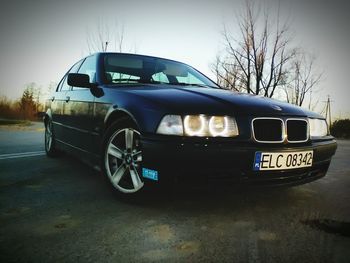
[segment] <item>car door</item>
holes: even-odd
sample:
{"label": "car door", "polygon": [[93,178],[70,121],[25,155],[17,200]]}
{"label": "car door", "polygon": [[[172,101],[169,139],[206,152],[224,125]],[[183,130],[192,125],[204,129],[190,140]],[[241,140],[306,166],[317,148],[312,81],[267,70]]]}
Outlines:
{"label": "car door", "polygon": [[[91,92],[89,88],[75,87],[74,85],[66,94],[65,106],[66,126],[69,127],[69,134],[68,143],[72,146],[86,152],[91,152],[93,137],[92,139],[93,116],[93,109],[94,97]],[[90,83],[95,82],[96,66],[96,56],[90,56],[85,59],[82,64],[77,73],[85,74],[89,75]]]}
{"label": "car door", "polygon": [[71,87],[67,82],[67,77],[69,73],[76,73],[80,66],[82,62],[82,60],[75,64],[74,64],[61,80],[55,92],[50,99],[50,104],[52,116],[53,130],[54,128],[56,140],[63,142],[67,142],[67,138],[68,132],[67,128],[65,127],[66,123],[66,119],[65,106],[67,97],[67,93],[70,91]]}

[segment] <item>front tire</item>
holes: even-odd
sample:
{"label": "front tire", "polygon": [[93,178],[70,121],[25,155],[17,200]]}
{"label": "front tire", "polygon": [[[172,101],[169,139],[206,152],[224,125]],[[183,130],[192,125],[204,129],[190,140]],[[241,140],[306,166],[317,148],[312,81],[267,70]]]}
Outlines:
{"label": "front tire", "polygon": [[102,161],[103,172],[115,190],[123,194],[134,194],[142,192],[144,185],[141,175],[142,153],[140,142],[140,133],[132,122],[124,119],[114,123],[108,128],[103,142]]}

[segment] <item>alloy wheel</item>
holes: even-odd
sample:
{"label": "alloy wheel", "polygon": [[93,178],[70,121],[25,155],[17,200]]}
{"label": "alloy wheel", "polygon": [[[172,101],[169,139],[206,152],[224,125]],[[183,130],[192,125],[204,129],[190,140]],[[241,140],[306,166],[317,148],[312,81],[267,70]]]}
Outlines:
{"label": "alloy wheel", "polygon": [[142,161],[142,152],[140,149],[140,133],[132,128],[125,128],[115,132],[110,138],[107,145],[105,155],[105,167],[109,178],[114,187],[124,193],[134,193],[140,190],[144,184],[140,176],[141,170],[140,165]]}
{"label": "alloy wheel", "polygon": [[45,128],[45,143],[46,151],[49,152],[51,150],[53,137],[52,132],[52,122],[50,121],[49,120]]}

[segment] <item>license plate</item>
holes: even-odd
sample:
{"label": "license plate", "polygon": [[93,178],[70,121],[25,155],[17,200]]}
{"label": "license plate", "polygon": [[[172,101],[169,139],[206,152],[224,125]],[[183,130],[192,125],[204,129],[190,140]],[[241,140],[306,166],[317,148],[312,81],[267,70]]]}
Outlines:
{"label": "license plate", "polygon": [[142,168],[142,176],[149,179],[153,180],[158,181],[158,171],[149,169],[147,168]]}
{"label": "license plate", "polygon": [[264,170],[280,170],[300,168],[307,167],[311,167],[313,160],[313,151],[299,151],[297,152],[255,152],[255,158],[253,168],[253,170],[257,171]]}

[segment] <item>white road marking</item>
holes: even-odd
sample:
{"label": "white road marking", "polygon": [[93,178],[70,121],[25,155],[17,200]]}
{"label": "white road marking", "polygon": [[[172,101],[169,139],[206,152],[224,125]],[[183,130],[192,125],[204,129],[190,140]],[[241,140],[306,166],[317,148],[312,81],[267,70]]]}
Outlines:
{"label": "white road marking", "polygon": [[33,152],[29,152],[15,153],[4,154],[0,154],[0,160],[10,159],[21,158],[27,157],[40,156],[45,155],[45,151],[37,151]]}

